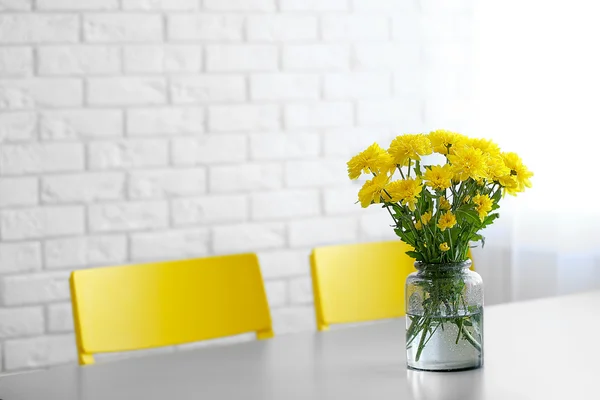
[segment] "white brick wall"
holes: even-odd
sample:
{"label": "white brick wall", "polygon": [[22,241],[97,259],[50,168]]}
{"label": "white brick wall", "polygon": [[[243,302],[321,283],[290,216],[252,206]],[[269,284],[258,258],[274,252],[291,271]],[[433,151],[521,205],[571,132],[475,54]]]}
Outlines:
{"label": "white brick wall", "polygon": [[135,262],[251,251],[258,253],[277,334],[315,329],[308,261],[311,249],[318,244],[394,239],[386,214],[363,210],[355,202],[358,185],[347,180],[345,163],[351,155],[375,141],[386,143],[396,134],[442,127],[452,129],[468,99],[469,30],[471,1],[425,0],[0,0],[0,359],[0,370],[15,371],[75,361],[68,283],[70,270]]}

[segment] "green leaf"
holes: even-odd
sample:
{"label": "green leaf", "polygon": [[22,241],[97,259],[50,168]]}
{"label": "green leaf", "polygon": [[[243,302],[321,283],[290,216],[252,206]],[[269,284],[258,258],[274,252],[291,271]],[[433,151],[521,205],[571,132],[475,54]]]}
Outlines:
{"label": "green leaf", "polygon": [[498,203],[501,197],[501,194],[502,190],[497,190],[492,197],[492,200],[494,200],[494,203]]}
{"label": "green leaf", "polygon": [[477,212],[476,211],[463,206],[460,206],[456,211],[457,215],[461,216],[462,218],[471,223],[478,225],[482,222],[481,221]]}
{"label": "green leaf", "polygon": [[409,257],[413,258],[418,261],[424,261],[424,257],[423,256],[420,252],[412,251],[407,251],[406,253]]}
{"label": "green leaf", "polygon": [[495,219],[499,218],[499,214],[498,213],[494,213],[487,216],[484,220],[482,226],[485,227],[491,224]]}

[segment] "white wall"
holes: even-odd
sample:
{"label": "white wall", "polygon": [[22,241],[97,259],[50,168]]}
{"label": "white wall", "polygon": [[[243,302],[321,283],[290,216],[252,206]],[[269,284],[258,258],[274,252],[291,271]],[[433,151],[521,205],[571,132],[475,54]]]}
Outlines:
{"label": "white wall", "polygon": [[385,145],[396,134],[436,128],[464,129],[469,85],[470,1],[452,0],[0,0],[0,338],[5,372],[72,362],[75,357],[67,278],[72,269],[146,261],[251,251],[259,252],[277,334],[314,328],[308,261],[309,250],[315,245],[394,238],[386,214],[362,210],[354,203],[358,186],[347,181],[344,162],[356,151],[378,139]]}

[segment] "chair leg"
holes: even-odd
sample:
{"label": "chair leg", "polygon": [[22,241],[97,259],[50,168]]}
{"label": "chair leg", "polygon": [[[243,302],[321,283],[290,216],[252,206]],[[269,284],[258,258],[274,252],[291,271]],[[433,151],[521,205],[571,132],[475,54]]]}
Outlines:
{"label": "chair leg", "polygon": [[320,331],[328,331],[330,329],[328,324],[319,322],[317,324],[317,329]]}
{"label": "chair leg", "polygon": [[95,363],[95,362],[94,358],[92,354],[84,353],[80,352],[78,356],[79,364],[82,365],[91,365]]}
{"label": "chair leg", "polygon": [[272,329],[269,329],[265,330],[257,331],[256,334],[257,339],[260,340],[268,339],[274,337],[274,333]]}

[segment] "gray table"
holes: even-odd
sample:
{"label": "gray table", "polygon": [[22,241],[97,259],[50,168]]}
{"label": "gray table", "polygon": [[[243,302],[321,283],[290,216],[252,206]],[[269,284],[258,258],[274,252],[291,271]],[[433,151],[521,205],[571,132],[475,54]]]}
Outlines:
{"label": "gray table", "polygon": [[309,333],[284,336],[270,340],[194,350],[107,363],[87,367],[65,366],[41,372],[10,376],[0,379],[0,400],[138,400],[237,399],[251,400],[288,399],[395,399],[499,399],[506,400],[529,399],[600,399],[600,291],[582,294],[489,307],[485,311],[485,366],[481,369],[455,373],[425,372],[406,370],[405,362],[403,319],[321,333]]}

